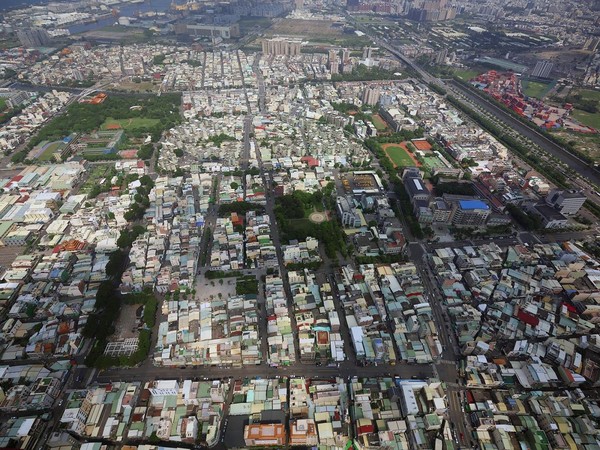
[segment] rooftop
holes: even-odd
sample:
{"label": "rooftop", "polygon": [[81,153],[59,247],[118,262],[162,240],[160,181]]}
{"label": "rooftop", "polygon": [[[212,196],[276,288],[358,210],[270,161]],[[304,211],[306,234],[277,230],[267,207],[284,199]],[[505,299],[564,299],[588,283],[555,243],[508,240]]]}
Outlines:
{"label": "rooftop", "polygon": [[484,202],[480,200],[461,200],[459,201],[460,207],[461,209],[466,210],[473,210],[478,209],[489,210],[489,205],[488,205]]}

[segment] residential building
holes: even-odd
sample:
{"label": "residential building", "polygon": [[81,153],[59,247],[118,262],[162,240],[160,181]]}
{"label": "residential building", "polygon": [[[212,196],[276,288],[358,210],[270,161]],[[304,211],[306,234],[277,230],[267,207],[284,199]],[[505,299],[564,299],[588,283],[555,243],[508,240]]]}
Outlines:
{"label": "residential building", "polygon": [[285,426],[282,424],[251,424],[244,427],[244,440],[247,446],[282,446],[286,444],[286,435]]}
{"label": "residential building", "polygon": [[549,78],[551,72],[553,68],[553,63],[547,60],[541,60],[536,63],[534,68],[531,73],[531,76],[535,78]]}
{"label": "residential building", "polygon": [[547,229],[552,228],[565,228],[568,224],[568,220],[565,216],[555,209],[545,204],[541,203],[533,206],[530,211],[540,217],[542,221],[542,225]]}
{"label": "residential building", "polygon": [[336,205],[338,213],[344,227],[356,228],[361,226],[361,220],[359,215],[355,208],[351,205],[351,201],[347,198],[342,196],[338,196],[336,201]]}
{"label": "residential building", "polygon": [[569,191],[555,189],[555,190],[550,191],[546,198],[546,203],[559,211],[562,215],[576,215],[587,199],[587,198],[581,191],[573,190],[567,190]]}
{"label": "residential building", "polygon": [[416,168],[409,168],[404,171],[403,176],[403,184],[414,208],[417,201],[428,201],[431,195],[429,190],[423,180],[420,171]]}
{"label": "residential building", "polygon": [[452,220],[452,224],[459,226],[475,227],[484,226],[486,223],[487,219],[491,213],[491,208],[487,203],[481,200],[459,200],[453,204]]}
{"label": "residential building", "polygon": [[262,50],[263,54],[276,55],[282,55],[295,56],[300,54],[301,43],[301,39],[293,39],[281,37],[275,37],[270,39],[266,39],[262,41]]}
{"label": "residential building", "polygon": [[25,47],[41,47],[49,45],[51,41],[51,37],[45,29],[41,28],[25,28],[17,31],[17,37],[21,44]]}

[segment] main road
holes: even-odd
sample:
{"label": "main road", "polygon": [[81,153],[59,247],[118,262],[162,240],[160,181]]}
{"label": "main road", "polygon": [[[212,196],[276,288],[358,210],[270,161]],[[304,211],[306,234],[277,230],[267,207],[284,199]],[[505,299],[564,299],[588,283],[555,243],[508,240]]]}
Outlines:
{"label": "main road", "polygon": [[484,95],[467,88],[454,80],[448,80],[448,84],[427,72],[412,59],[404,55],[385,40],[371,34],[369,30],[354,21],[354,26],[366,34],[376,43],[387,50],[413,70],[426,82],[436,85],[444,89],[450,88],[460,92],[463,96],[495,116],[513,129],[529,139],[549,154],[557,158],[581,175],[600,187],[600,172],[547,137],[533,127],[522,122],[500,107]]}
{"label": "main road", "polygon": [[600,186],[600,173],[583,160],[572,154],[556,143],[538,131],[519,120],[497,105],[483,94],[474,91],[466,87],[454,80],[447,80],[448,84],[456,91],[458,91],[470,101],[492,114],[516,131],[527,138],[547,152],[560,160],[578,173]]}

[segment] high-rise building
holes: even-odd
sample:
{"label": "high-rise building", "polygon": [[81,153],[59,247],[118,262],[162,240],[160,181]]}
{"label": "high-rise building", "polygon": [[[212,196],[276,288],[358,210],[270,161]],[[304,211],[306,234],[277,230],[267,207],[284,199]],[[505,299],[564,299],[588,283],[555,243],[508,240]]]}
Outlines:
{"label": "high-rise building", "polygon": [[339,65],[338,54],[338,50],[331,49],[328,53],[328,63],[331,75],[338,74],[339,72]]}
{"label": "high-rise building", "polygon": [[375,87],[376,88],[367,87],[363,93],[362,99],[363,103],[369,105],[373,105],[377,104],[378,100],[379,100],[380,92],[379,88]]}
{"label": "high-rise building", "polygon": [[358,0],[347,0],[346,5],[348,11],[356,11],[359,9],[360,5],[360,1]]}
{"label": "high-rise building", "polygon": [[350,53],[348,49],[342,49],[342,62],[345,63],[349,62],[350,60]]}
{"label": "high-rise building", "polygon": [[532,77],[539,78],[549,78],[551,72],[553,68],[553,63],[549,61],[545,60],[539,60],[536,64],[531,74]]}
{"label": "high-rise building", "polygon": [[275,37],[271,39],[266,39],[262,41],[262,50],[263,54],[278,55],[288,55],[292,56],[300,54],[301,43],[301,39],[292,39],[280,37]]}
{"label": "high-rise building", "polygon": [[456,10],[448,4],[447,0],[427,0],[425,1],[418,1],[414,2],[408,12],[408,18],[412,20],[421,21],[441,21],[454,19],[456,16]]}
{"label": "high-rise building", "polygon": [[472,200],[459,200],[453,204],[451,224],[458,226],[482,226],[486,224],[487,219],[491,213],[491,209],[489,205],[483,201],[474,199]]}
{"label": "high-rise building", "polygon": [[588,198],[580,191],[574,190],[567,190],[569,191],[555,189],[555,190],[550,191],[546,198],[546,203],[558,210],[562,215],[572,215],[577,214]]}
{"label": "high-rise building", "polygon": [[39,28],[31,28],[27,29],[17,30],[17,37],[22,45],[25,47],[40,47],[44,46],[49,45],[51,41],[51,37],[45,29]]}
{"label": "high-rise building", "polygon": [[443,65],[446,63],[446,59],[448,54],[448,48],[447,50],[446,48],[441,50],[436,54],[436,58],[435,61],[437,65]]}
{"label": "high-rise building", "polygon": [[368,59],[372,58],[374,49],[371,47],[364,47],[363,50],[363,59]]}

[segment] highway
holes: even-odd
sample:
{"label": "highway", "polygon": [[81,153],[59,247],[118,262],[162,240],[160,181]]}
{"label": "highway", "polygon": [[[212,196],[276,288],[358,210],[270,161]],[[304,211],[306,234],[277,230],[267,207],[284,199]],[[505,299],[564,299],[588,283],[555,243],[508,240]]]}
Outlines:
{"label": "highway", "polygon": [[583,160],[572,154],[536,130],[517,119],[497,105],[483,94],[478,93],[465,87],[455,80],[448,80],[447,82],[453,90],[458,91],[465,97],[495,116],[513,129],[529,139],[551,155],[557,158],[574,170],[580,175],[585,177],[600,186],[600,173]]}
{"label": "highway", "polygon": [[[450,89],[458,92],[471,102],[477,105],[493,115],[508,126],[529,139],[543,150],[561,161],[580,175],[600,187],[600,171],[590,166],[587,162],[572,154],[531,126],[525,124],[497,105],[484,94],[479,93],[467,88],[454,80],[442,80],[429,74],[412,59],[404,55],[398,50],[387,42],[374,35],[360,24],[352,20],[352,16],[347,16],[355,27],[365,33],[376,43],[390,52],[419,75],[424,82],[436,85],[446,90]],[[589,199],[596,203],[600,203],[594,195],[594,188],[577,178],[571,177],[570,180],[586,193]]]}

